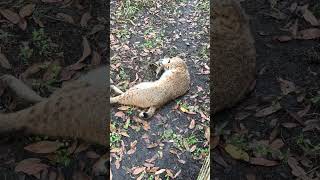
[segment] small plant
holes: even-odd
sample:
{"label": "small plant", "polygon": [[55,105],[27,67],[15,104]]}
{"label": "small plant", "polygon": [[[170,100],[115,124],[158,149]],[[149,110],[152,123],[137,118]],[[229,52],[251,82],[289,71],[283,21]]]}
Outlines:
{"label": "small plant", "polygon": [[50,43],[51,41],[46,35],[43,28],[42,28],[38,30],[34,30],[32,33],[32,41],[33,45],[37,48],[39,54],[47,57],[50,52]]}
{"label": "small plant", "polygon": [[207,46],[204,46],[200,49],[199,56],[204,59],[208,59],[208,50]]}
{"label": "small plant", "polygon": [[206,0],[201,0],[199,1],[198,2],[196,8],[201,11],[204,12],[209,12],[210,8],[210,3],[209,5],[210,1]]}
{"label": "small plant", "polygon": [[148,28],[144,33],[144,41],[142,45],[141,46],[142,48],[151,49],[159,47],[163,47],[163,42],[164,32],[157,32],[152,28]]}
{"label": "small plant", "polygon": [[118,38],[125,39],[129,39],[131,35],[131,34],[126,27],[125,28],[117,31],[116,35]]}
{"label": "small plant", "polygon": [[121,140],[121,135],[120,135],[116,133],[112,132],[110,136],[110,141],[111,147],[117,147],[119,144]]}
{"label": "small plant", "polygon": [[196,157],[200,157],[198,156],[204,155],[205,156],[209,154],[209,148],[207,147],[203,148],[197,148],[193,153],[193,155]]}
{"label": "small plant", "polygon": [[128,75],[127,75],[125,70],[121,67],[120,66],[120,70],[119,75],[122,81],[123,80],[124,80],[128,78]]}
{"label": "small plant", "polygon": [[117,11],[116,14],[119,17],[116,19],[128,19],[130,20],[134,18],[139,11],[140,10],[137,4],[133,1],[129,0],[125,0],[121,5]]}
{"label": "small plant", "polygon": [[65,166],[66,167],[70,165],[71,159],[67,149],[62,149],[56,152],[57,156],[56,162]]}
{"label": "small plant", "polygon": [[127,112],[128,117],[129,116],[133,114],[133,109],[135,108],[130,107]]}
{"label": "small plant", "polygon": [[233,145],[241,149],[246,151],[249,150],[249,145],[247,139],[244,139],[246,138],[242,135],[238,135],[237,134],[233,135],[229,140],[228,138],[228,143]]}
{"label": "small plant", "polygon": [[30,58],[33,54],[33,49],[30,48],[27,43],[24,43],[21,47],[20,45],[20,49],[19,56],[22,60],[25,63],[23,64],[28,64]]}
{"label": "small plant", "polygon": [[257,144],[254,149],[254,152],[262,156],[266,156],[270,153],[272,153],[272,149],[269,147],[265,145],[261,144]]}

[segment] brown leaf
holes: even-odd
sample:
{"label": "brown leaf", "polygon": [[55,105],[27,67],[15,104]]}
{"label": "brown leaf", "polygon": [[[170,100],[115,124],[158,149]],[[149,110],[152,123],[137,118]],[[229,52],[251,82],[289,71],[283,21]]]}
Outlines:
{"label": "brown leaf", "polygon": [[137,175],[143,172],[144,170],[145,172],[146,167],[134,167],[130,170],[132,170],[132,174],[135,175]]}
{"label": "brown leaf", "polygon": [[294,176],[299,177],[305,179],[307,179],[306,174],[306,173],[302,167],[300,167],[298,162],[295,158],[291,157],[289,157],[288,160],[288,164],[292,171],[291,171]]}
{"label": "brown leaf", "polygon": [[161,169],[157,171],[156,170],[155,175],[163,174],[162,173],[166,171],[166,169]]}
{"label": "brown leaf", "polygon": [[56,69],[59,69],[60,71],[61,66],[59,61],[53,61],[48,67],[45,73],[43,74],[42,79],[45,81],[54,80],[56,78],[57,74],[61,73],[56,71],[58,70]]}
{"label": "brown leaf", "polygon": [[250,163],[255,165],[268,166],[275,166],[279,164],[278,162],[270,160],[268,160],[264,158],[259,157],[257,158],[251,157],[250,159]]}
{"label": "brown leaf", "polygon": [[67,22],[71,24],[75,24],[75,22],[72,16],[69,15],[64,13],[59,13],[55,16],[60,19],[61,19],[65,22]]}
{"label": "brown leaf", "polygon": [[88,149],[89,147],[89,145],[84,143],[81,143],[74,152],[76,154],[84,151]]}
{"label": "brown leaf", "polygon": [[8,60],[4,54],[0,52],[0,64],[3,68],[10,69],[11,69],[11,65]]}
{"label": "brown leaf", "polygon": [[301,39],[305,40],[316,39],[320,37],[320,29],[316,28],[311,28],[303,30],[302,30],[297,33],[297,39]]}
{"label": "brown leaf", "polygon": [[18,24],[20,21],[20,16],[16,13],[8,9],[0,9],[0,13],[8,20],[12,23],[14,24]]}
{"label": "brown leaf", "polygon": [[296,89],[295,84],[293,82],[279,78],[278,80],[280,83],[280,88],[282,92],[283,95],[288,95],[290,93],[295,91]]}
{"label": "brown leaf", "polygon": [[284,146],[284,142],[280,139],[278,139],[274,140],[270,145],[270,148],[274,150],[279,150]]}
{"label": "brown leaf", "polygon": [[196,120],[192,119],[189,126],[189,129],[194,129],[195,125],[195,121]]}
{"label": "brown leaf", "polygon": [[27,26],[27,21],[23,18],[21,18],[18,24],[19,28],[23,30],[24,32],[26,30]]}
{"label": "brown leaf", "polygon": [[88,22],[92,17],[89,12],[87,12],[83,14],[81,18],[80,25],[83,27],[87,27],[87,24]]}
{"label": "brown leaf", "polygon": [[50,153],[54,152],[62,146],[62,143],[55,141],[41,141],[29,145],[23,148],[26,150],[30,151],[34,153]]}
{"label": "brown leaf", "polygon": [[300,118],[307,114],[309,111],[311,107],[310,103],[308,106],[307,106],[302,110],[298,112],[297,113],[297,114]]}
{"label": "brown leaf", "polygon": [[133,154],[136,150],[137,140],[135,140],[135,141],[130,143],[131,148],[127,153],[128,155]]}
{"label": "brown leaf", "polygon": [[93,50],[92,55],[91,64],[95,66],[100,65],[101,61],[101,56],[98,52],[94,51]]}
{"label": "brown leaf", "polygon": [[39,175],[41,171],[46,170],[49,166],[45,164],[41,163],[41,160],[36,158],[28,158],[30,159],[25,159],[19,162],[15,168],[15,172],[22,172],[27,174],[30,175],[38,176]]}
{"label": "brown leaf", "polygon": [[116,112],[114,116],[119,117],[123,119],[124,119],[126,115],[125,114],[125,113],[121,111],[117,111],[119,112]]}
{"label": "brown leaf", "polygon": [[24,6],[20,9],[19,14],[21,18],[24,18],[32,15],[32,14],[35,9],[36,5],[34,4],[28,4]]}
{"label": "brown leaf", "polygon": [[180,175],[181,171],[181,169],[174,175],[173,179],[174,177],[174,179]]}
{"label": "brown leaf", "polygon": [[299,9],[301,9],[303,18],[312,25],[314,26],[318,26],[319,25],[319,21],[318,20],[308,8],[308,6],[303,6],[303,7]]}
{"label": "brown leaf", "polygon": [[272,114],[278,111],[282,108],[280,104],[279,103],[275,103],[277,104],[272,105],[269,107],[259,110],[255,115],[257,117],[264,117]]}
{"label": "brown leaf", "polygon": [[78,60],[78,64],[79,63],[85,60],[91,53],[91,49],[88,41],[86,37],[83,37],[82,46],[83,44],[83,52],[82,57]]}
{"label": "brown leaf", "polygon": [[157,143],[151,143],[153,144],[148,144],[147,147],[149,149],[157,147],[159,144]]}

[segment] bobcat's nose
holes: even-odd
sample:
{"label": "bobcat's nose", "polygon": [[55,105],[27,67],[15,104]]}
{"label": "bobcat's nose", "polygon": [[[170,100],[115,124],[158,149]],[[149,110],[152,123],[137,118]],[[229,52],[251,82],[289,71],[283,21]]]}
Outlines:
{"label": "bobcat's nose", "polygon": [[146,119],[150,117],[149,116],[146,112],[141,112],[140,114],[139,112],[139,117],[142,118]]}

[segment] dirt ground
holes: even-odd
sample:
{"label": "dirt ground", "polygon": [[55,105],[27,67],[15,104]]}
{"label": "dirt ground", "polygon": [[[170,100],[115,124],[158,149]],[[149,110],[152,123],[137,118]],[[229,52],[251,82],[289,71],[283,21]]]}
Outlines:
{"label": "dirt ground", "polygon": [[249,180],[260,179],[320,179],[320,173],[320,139],[319,100],[319,76],[320,70],[319,47],[318,20],[320,16],[319,1],[301,1],[285,0],[281,1],[251,0],[243,0],[242,4],[250,18],[253,34],[256,40],[257,58],[257,83],[254,92],[247,98],[235,107],[220,113],[214,117],[215,133],[212,146],[214,147],[212,158],[213,168],[213,179],[217,180],[228,179],[245,179]]}
{"label": "dirt ground", "polygon": [[[10,74],[23,80],[42,96],[48,97],[54,90],[60,87],[63,81],[68,81],[86,71],[107,63],[109,55],[108,28],[108,4],[101,0],[20,0],[0,1],[0,75]],[[80,141],[60,139],[57,140],[42,136],[27,136],[22,132],[13,132],[0,135],[0,179],[60,179],[105,179],[109,175],[94,175],[94,166],[99,158],[106,152],[106,147],[86,144]],[[6,88],[1,85],[0,90],[0,105],[1,113],[7,113],[17,111],[32,105],[24,102]],[[44,149],[47,153],[35,153]]]}
{"label": "dirt ground", "polygon": [[137,115],[140,110],[132,107],[115,105],[112,109],[112,121],[110,138],[111,144],[111,167],[114,179],[188,179],[192,180],[196,178],[204,158],[208,155],[209,123],[209,92],[208,79],[210,70],[208,66],[209,30],[209,1],[190,1],[186,0],[172,1],[125,0],[125,1],[111,1],[111,77],[116,85],[124,91],[133,85],[143,81],[155,80],[155,74],[152,68],[151,64],[166,56],[168,57],[179,56],[186,60],[190,70],[192,86],[189,92],[175,101],[169,103],[156,112],[155,116],[149,120],[138,119]]}

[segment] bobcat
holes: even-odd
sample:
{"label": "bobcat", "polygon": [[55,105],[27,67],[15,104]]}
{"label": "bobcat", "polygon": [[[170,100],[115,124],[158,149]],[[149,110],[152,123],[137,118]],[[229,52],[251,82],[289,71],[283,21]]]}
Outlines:
{"label": "bobcat", "polygon": [[110,98],[110,104],[119,103],[119,104],[130,105],[136,106],[142,108],[149,108],[147,112],[142,112],[138,115],[142,118],[149,118],[153,116],[157,108],[159,108],[167,102],[185,94],[189,90],[190,82],[190,77],[186,63],[182,59],[178,57],[171,58],[166,58],[160,61],[160,65],[157,71],[157,76],[163,68],[164,71],[160,78],[153,82],[143,82],[132,87],[125,92],[123,92],[115,86],[111,86],[112,89],[120,95]]}
{"label": "bobcat", "polygon": [[211,23],[210,27],[211,41],[211,66],[212,71],[210,76],[212,82],[210,85],[211,92],[213,92],[211,99],[213,102],[213,108],[211,108],[213,113],[232,106],[245,96],[252,88],[255,82],[256,64],[256,54],[254,40],[250,31],[248,19],[240,6],[240,3],[234,0],[213,0],[213,7],[211,11]]}
{"label": "bobcat", "polygon": [[0,132],[24,129],[26,133],[33,134],[40,134],[50,136],[56,136],[78,138],[103,145],[108,146],[107,132],[109,123],[108,121],[109,103],[107,102],[108,96],[107,79],[108,81],[107,67],[101,67],[91,71],[84,76],[75,81],[70,82],[55,92],[48,98],[43,98],[39,96],[19,80],[10,75],[3,75],[0,79],[6,84],[19,96],[30,102],[36,103],[32,106],[17,112],[3,114],[0,113]]}

